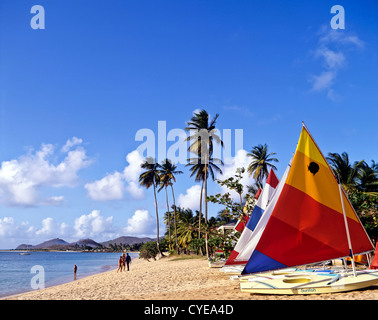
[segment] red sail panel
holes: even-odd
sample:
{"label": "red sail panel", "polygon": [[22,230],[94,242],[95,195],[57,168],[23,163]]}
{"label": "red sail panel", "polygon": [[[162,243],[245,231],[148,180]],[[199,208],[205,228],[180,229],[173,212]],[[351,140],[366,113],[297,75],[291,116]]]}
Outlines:
{"label": "red sail panel", "polygon": [[[349,255],[349,250],[346,236],[345,225],[343,215],[331,209],[316,201],[301,191],[289,185],[285,185],[283,190],[265,230],[263,237],[257,245],[256,250],[287,266],[292,266],[331,259]],[[354,245],[353,249],[356,253],[366,251],[370,249],[371,245],[369,240],[366,236],[361,224],[352,219],[348,218],[348,223],[351,236],[352,239],[359,239],[353,243]]]}

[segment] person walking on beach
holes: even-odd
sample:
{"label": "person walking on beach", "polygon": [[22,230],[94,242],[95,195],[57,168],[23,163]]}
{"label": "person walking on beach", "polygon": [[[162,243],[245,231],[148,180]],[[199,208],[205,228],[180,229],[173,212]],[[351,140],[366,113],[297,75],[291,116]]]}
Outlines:
{"label": "person walking on beach", "polygon": [[73,271],[74,273],[74,280],[76,280],[77,266],[75,263]]}
{"label": "person walking on beach", "polygon": [[131,262],[131,258],[127,252],[125,260],[127,265],[127,269],[129,272],[129,265]]}
{"label": "person walking on beach", "polygon": [[119,270],[121,272],[122,272],[123,264],[124,266],[124,261],[123,256],[120,256],[118,264],[117,274]]}
{"label": "person walking on beach", "polygon": [[123,269],[125,272],[126,264],[126,255],[124,252],[122,256],[123,260]]}

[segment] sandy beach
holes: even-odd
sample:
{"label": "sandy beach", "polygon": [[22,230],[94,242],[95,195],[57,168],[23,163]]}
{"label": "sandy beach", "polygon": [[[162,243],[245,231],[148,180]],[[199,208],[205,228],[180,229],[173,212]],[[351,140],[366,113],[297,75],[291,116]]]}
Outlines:
{"label": "sandy beach", "polygon": [[218,268],[209,268],[206,259],[198,259],[176,260],[166,257],[157,261],[148,262],[140,259],[134,259],[128,272],[118,273],[114,270],[80,279],[64,284],[9,297],[5,300],[309,300],[378,300],[378,285],[362,290],[343,293],[299,296],[254,295],[240,291],[238,281],[231,281],[228,275],[220,272]]}

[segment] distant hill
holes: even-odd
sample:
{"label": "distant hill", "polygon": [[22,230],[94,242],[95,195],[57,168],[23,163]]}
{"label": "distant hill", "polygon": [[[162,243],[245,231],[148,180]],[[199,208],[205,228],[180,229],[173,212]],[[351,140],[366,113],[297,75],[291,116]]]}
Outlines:
{"label": "distant hill", "polygon": [[115,239],[103,242],[101,242],[101,246],[102,245],[105,247],[109,247],[111,243],[112,244],[118,244],[118,245],[122,243],[123,244],[131,245],[139,243],[143,243],[151,241],[155,240],[154,239],[146,237],[141,238],[137,237],[127,236],[122,236]]}
{"label": "distant hill", "polygon": [[21,244],[14,250],[25,250],[32,249],[33,247],[32,245],[26,244]]}
{"label": "distant hill", "polygon": [[49,247],[55,245],[66,245],[69,243],[63,240],[64,239],[55,238],[41,243],[37,245],[33,246],[33,249],[41,249]]}
{"label": "distant hill", "polygon": [[82,239],[76,242],[70,243],[70,247],[71,246],[75,247],[76,244],[81,247],[82,246],[86,246],[94,248],[99,247],[101,247],[101,244],[91,239]]}
{"label": "distant hill", "polygon": [[47,248],[52,246],[61,245],[68,245],[68,242],[64,241],[63,239],[55,238],[41,243],[34,246],[32,245],[21,244],[15,249],[18,250],[37,249],[42,249]]}
{"label": "distant hill", "polygon": [[93,248],[102,247],[108,247],[112,244],[126,244],[131,245],[139,243],[144,243],[149,241],[153,241],[154,239],[146,237],[141,238],[129,236],[124,236],[111,240],[99,243],[91,239],[82,239],[75,242],[69,243],[62,239],[57,238],[46,241],[36,245],[25,244],[21,244],[15,248],[18,250],[36,250],[40,249],[51,250],[70,250],[74,249],[78,246],[81,247],[85,246]]}

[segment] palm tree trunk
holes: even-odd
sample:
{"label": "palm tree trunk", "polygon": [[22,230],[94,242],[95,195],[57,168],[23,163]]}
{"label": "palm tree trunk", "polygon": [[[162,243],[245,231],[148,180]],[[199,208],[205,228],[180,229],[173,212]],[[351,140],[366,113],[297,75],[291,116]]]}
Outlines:
{"label": "palm tree trunk", "polygon": [[[200,198],[200,202],[199,219],[199,223],[198,238],[201,239],[201,225],[202,209],[202,198],[204,183],[204,179],[202,182]],[[203,256],[202,247],[201,245],[200,247],[200,252],[201,256]]]}
{"label": "palm tree trunk", "polygon": [[167,209],[168,213],[168,226],[169,242],[169,249],[171,250],[171,221],[169,208],[168,197],[167,190],[167,186],[165,186],[166,200]]}
{"label": "palm tree trunk", "polygon": [[171,183],[172,195],[173,199],[174,213],[174,222],[175,234],[175,238],[176,244],[177,254],[180,254],[179,245],[178,246],[177,229],[177,225],[176,214],[176,210],[175,199],[174,192],[172,184]]}
{"label": "palm tree trunk", "polygon": [[158,209],[156,193],[155,183],[154,182],[153,186],[155,201],[156,214],[157,222],[157,248],[159,253],[163,256],[163,255],[160,249],[159,238],[159,224]]}
{"label": "palm tree trunk", "polygon": [[206,256],[208,260],[209,259],[209,255],[208,238],[208,233],[207,229],[208,223],[207,217],[208,209],[207,203],[208,205],[207,198],[207,169],[208,167],[206,163],[205,164],[205,225],[206,229],[205,236]]}

